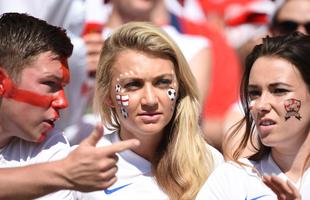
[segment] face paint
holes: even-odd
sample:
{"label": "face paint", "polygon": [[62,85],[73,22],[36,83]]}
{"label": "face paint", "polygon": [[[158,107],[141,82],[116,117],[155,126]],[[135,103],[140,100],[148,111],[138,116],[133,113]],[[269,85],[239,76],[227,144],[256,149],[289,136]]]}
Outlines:
{"label": "face paint", "polygon": [[172,101],[175,101],[176,99],[176,90],[173,88],[169,88],[167,91],[168,98]]}
{"label": "face paint", "polygon": [[250,110],[252,110],[254,105],[255,105],[255,100],[250,100],[249,109]]}
{"label": "face paint", "polygon": [[129,115],[127,109],[123,107],[121,107],[120,110],[122,115],[125,119],[128,118]]}
{"label": "face paint", "polygon": [[51,107],[61,109],[68,107],[68,102],[66,97],[65,96],[64,90],[60,90],[54,94],[53,94],[52,98],[53,96],[52,104],[51,102]]}
{"label": "face paint", "polygon": [[299,112],[301,105],[301,101],[293,98],[289,99],[288,99],[284,102],[284,106],[286,111],[287,112],[285,116],[285,120],[288,120],[290,117],[295,116],[296,119],[301,120],[302,117],[300,116]]}
{"label": "face paint", "polygon": [[41,134],[37,141],[36,142],[36,143],[40,143],[44,141],[46,137],[46,132],[42,133]]}
{"label": "face paint", "polygon": [[129,102],[129,96],[127,95],[116,95],[116,100],[118,104],[119,105],[124,106],[128,106]]}
{"label": "face paint", "polygon": [[50,95],[42,95],[35,93],[34,92],[21,89],[17,89],[19,88],[13,83],[11,79],[7,78],[6,77],[3,81],[3,86],[4,92],[3,97],[13,99],[17,101],[18,101],[30,104],[36,106],[47,108],[50,106],[53,99],[54,98]]}
{"label": "face paint", "polygon": [[67,62],[67,60],[63,60],[65,61],[62,61],[62,66],[61,66],[63,78],[63,82],[64,84],[68,84],[70,81],[70,74]]}
{"label": "face paint", "polygon": [[115,88],[115,92],[118,93],[121,91],[121,85],[120,84],[116,84]]}
{"label": "face paint", "polygon": [[2,96],[6,98],[13,99],[16,101],[27,103],[31,105],[45,108],[49,108],[51,106],[60,109],[68,107],[68,103],[64,93],[64,89],[57,92],[53,95],[41,95],[31,91],[20,89],[13,83],[11,79],[7,78],[6,77],[3,81],[3,89],[4,91]]}

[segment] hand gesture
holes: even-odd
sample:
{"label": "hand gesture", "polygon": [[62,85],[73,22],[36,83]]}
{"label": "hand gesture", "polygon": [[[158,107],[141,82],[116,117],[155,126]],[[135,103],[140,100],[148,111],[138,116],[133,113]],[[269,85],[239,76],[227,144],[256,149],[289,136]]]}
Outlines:
{"label": "hand gesture", "polygon": [[298,190],[289,180],[285,181],[276,176],[264,176],[263,178],[263,182],[277,195],[278,199],[279,200],[301,200],[301,198],[300,194]]}
{"label": "hand gesture", "polygon": [[115,183],[116,179],[115,173],[117,172],[117,168],[116,164],[118,159],[116,153],[138,146],[140,144],[138,140],[134,139],[118,142],[106,147],[96,147],[97,143],[102,136],[103,131],[102,126],[97,126],[90,136],[81,142],[81,144],[64,159],[64,164],[65,176],[67,180],[71,183],[71,189],[86,192],[103,189],[105,189]]}

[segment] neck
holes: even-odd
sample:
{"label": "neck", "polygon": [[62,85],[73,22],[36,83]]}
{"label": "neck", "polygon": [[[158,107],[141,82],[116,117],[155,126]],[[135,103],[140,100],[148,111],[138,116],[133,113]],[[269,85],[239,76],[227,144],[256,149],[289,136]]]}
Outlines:
{"label": "neck", "polygon": [[126,140],[134,138],[139,140],[140,141],[140,145],[139,146],[132,149],[135,153],[144,158],[152,163],[154,161],[156,152],[157,152],[158,146],[161,141],[162,137],[158,134],[151,136],[141,136],[138,138],[136,137],[132,134],[130,135],[126,133],[125,134],[121,132],[120,135],[121,140]]}
{"label": "neck", "polygon": [[284,173],[292,180],[296,182],[302,175],[303,174],[305,169],[309,168],[309,163],[310,141],[310,137],[309,132],[308,136],[301,145],[290,149],[284,149],[286,150],[273,148],[272,151],[272,157],[282,171]]}

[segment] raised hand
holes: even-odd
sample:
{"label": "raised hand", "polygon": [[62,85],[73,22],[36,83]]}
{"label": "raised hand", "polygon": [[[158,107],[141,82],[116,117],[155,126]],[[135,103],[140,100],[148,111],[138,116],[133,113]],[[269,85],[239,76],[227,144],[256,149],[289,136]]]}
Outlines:
{"label": "raised hand", "polygon": [[101,33],[95,32],[91,32],[93,33],[89,33],[83,36],[84,41],[86,45],[87,55],[87,71],[90,76],[94,76],[99,60],[101,49],[103,45],[103,39]]}
{"label": "raised hand", "polygon": [[87,192],[106,188],[110,186],[115,183],[116,179],[115,173],[117,172],[117,168],[116,164],[118,159],[116,153],[138,146],[140,143],[138,140],[134,139],[123,141],[104,147],[96,147],[97,143],[103,134],[102,126],[97,126],[95,130],[86,139],[82,141],[80,145],[68,155],[68,157],[64,159],[64,169],[66,178],[71,184],[69,188],[72,189]]}
{"label": "raised hand", "polygon": [[277,195],[278,199],[279,200],[301,200],[301,196],[298,190],[289,180],[285,181],[276,176],[264,176],[263,178],[263,182]]}

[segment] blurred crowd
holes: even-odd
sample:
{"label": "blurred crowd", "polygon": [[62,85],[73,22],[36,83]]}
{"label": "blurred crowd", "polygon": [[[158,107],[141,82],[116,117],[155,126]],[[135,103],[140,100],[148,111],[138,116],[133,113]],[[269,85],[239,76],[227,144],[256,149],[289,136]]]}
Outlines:
{"label": "blurred crowd", "polygon": [[[115,28],[129,21],[149,21],[161,27],[172,37],[182,50],[185,57],[189,63],[197,82],[200,95],[201,107],[201,125],[204,131],[205,139],[212,145],[221,151],[223,142],[230,128],[242,115],[238,105],[239,84],[242,71],[244,58],[254,45],[260,42],[260,38],[268,34],[274,35],[291,32],[298,29],[304,33],[308,33],[310,16],[308,0],[291,0],[283,4],[284,0],[225,0],[221,1],[211,0],[48,0],[44,1],[36,0],[29,1],[19,0],[0,0],[0,13],[9,12],[24,12],[45,20],[51,24],[64,27],[71,39],[74,46],[73,54],[69,60],[69,64],[71,72],[71,81],[66,90],[70,106],[62,112],[62,120],[57,123],[56,128],[65,130],[66,135],[72,145],[77,144],[91,132],[95,125],[100,120],[93,110],[92,106],[92,99],[96,69],[104,39],[108,37]],[[106,126],[104,132],[109,132]],[[297,26],[301,23],[305,26]]]}

